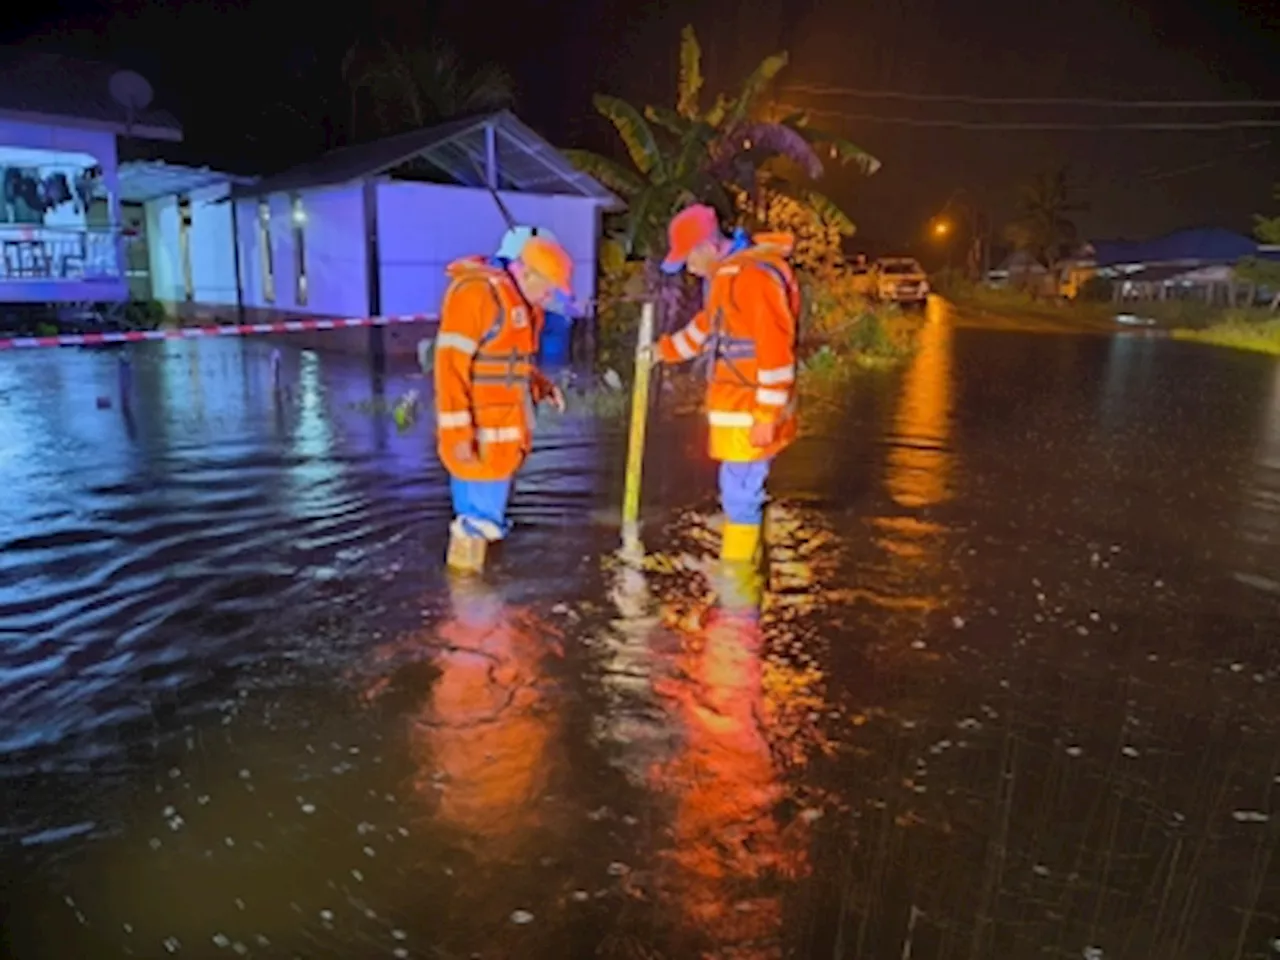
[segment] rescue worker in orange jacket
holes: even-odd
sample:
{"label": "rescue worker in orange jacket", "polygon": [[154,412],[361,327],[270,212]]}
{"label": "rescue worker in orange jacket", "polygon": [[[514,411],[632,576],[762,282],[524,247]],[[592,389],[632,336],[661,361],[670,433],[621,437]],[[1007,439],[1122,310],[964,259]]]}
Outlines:
{"label": "rescue worker in orange jacket", "polygon": [[477,257],[457,260],[446,269],[451,282],[443,300],[434,367],[438,454],[450,476],[455,519],[451,526],[448,565],[458,570],[476,570],[482,567],[487,544],[504,538],[510,528],[505,516],[513,478],[532,446],[535,404],[546,399],[562,411],[563,395],[535,366],[543,308],[558,296],[571,296],[572,260],[562,246],[545,236],[532,236],[520,245],[515,258],[499,264]]}
{"label": "rescue worker in orange jacket", "polygon": [[721,556],[730,561],[752,561],[760,558],[765,486],[773,459],[796,438],[795,392],[797,323],[801,306],[799,286],[787,259],[795,244],[788,234],[760,234],[750,238],[741,230],[727,238],[721,231],[713,208],[696,204],[676,214],[669,226],[670,249],[662,268],[670,274],[684,270],[705,280],[705,306],[684,329],[659,341],[654,359],[666,363],[684,362],[707,350],[710,356],[706,399],[710,458],[720,462],[719,485],[725,521]]}

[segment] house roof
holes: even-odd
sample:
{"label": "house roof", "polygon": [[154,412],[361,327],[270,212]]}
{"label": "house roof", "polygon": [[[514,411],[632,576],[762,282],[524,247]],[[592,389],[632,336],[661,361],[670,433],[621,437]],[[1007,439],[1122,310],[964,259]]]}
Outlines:
{"label": "house roof", "polygon": [[162,161],[132,161],[121,164],[118,169],[119,199],[127,203],[140,203],[166,196],[186,194],[202,188],[219,184],[250,185],[254,178],[242,177],[212,170],[206,167],[193,167],[166,163]]}
{"label": "house roof", "polygon": [[1047,272],[1043,264],[1039,263],[1032,254],[1024,250],[1015,250],[1007,256],[998,269],[1004,271],[1041,272]]}
{"label": "house roof", "polygon": [[1245,257],[1259,254],[1259,244],[1245,235],[1221,228],[1199,228],[1179,231],[1146,241],[1095,241],[1091,243],[1096,264],[1100,267],[1128,264],[1224,263],[1233,263]]}
{"label": "house roof", "polygon": [[165,110],[143,109],[126,131],[128,118],[124,107],[113,98],[110,91],[111,78],[121,70],[111,64],[76,59],[42,51],[0,46],[0,116],[7,115],[17,119],[33,119],[78,126],[95,127],[152,139],[181,140],[183,130],[177,120]]}
{"label": "house roof", "polygon": [[486,127],[495,130],[499,190],[588,197],[610,208],[621,206],[621,200],[588,175],[576,169],[558,150],[507,110],[475,116],[412,131],[368,143],[339,148],[315,160],[235,190],[236,197],[249,197],[344,184],[384,175],[414,160],[422,160],[460,185],[486,187]]}

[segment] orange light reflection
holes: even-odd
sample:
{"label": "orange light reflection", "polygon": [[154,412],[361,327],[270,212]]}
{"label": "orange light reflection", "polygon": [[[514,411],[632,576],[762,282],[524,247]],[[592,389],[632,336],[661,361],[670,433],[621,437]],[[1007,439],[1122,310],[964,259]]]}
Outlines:
{"label": "orange light reflection", "polygon": [[915,508],[937,505],[952,495],[948,485],[952,462],[949,446],[951,423],[952,387],[951,371],[952,326],[945,314],[945,303],[936,297],[930,300],[917,351],[904,377],[902,395],[894,422],[895,443],[888,454],[886,484],[895,502],[904,507]]}
{"label": "orange light reflection", "polygon": [[665,854],[659,882],[663,894],[701,944],[708,945],[702,956],[774,960],[781,957],[782,897],[776,880],[800,878],[808,873],[806,825],[799,818],[784,830],[775,817],[775,808],[786,792],[761,722],[771,713],[765,699],[765,671],[758,611],[721,608],[710,610],[701,629],[686,638],[673,666],[673,678],[659,684],[658,691],[670,701],[683,733],[682,749],[672,761],[654,766],[652,776],[656,788],[676,798],[671,847]]}
{"label": "orange light reflection", "polygon": [[534,619],[531,613],[508,605],[492,588],[479,581],[451,582],[449,615],[434,628],[402,639],[399,647],[419,646],[430,652],[439,673],[420,711],[412,718],[409,737],[415,772],[412,783],[415,793],[435,818],[483,842],[476,855],[490,859],[507,859],[542,822],[545,805],[540,802],[550,775],[549,749],[558,724],[540,687],[542,655],[559,644],[547,640],[552,628]]}

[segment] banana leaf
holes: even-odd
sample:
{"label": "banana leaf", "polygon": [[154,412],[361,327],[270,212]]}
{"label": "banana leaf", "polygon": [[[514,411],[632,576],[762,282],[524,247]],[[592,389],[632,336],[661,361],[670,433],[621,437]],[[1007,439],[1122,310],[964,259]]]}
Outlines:
{"label": "banana leaf", "polygon": [[613,124],[623,141],[633,162],[640,173],[647,176],[662,164],[662,154],[653,132],[641,113],[630,104],[619,98],[597,93],[592,102],[599,113]]}

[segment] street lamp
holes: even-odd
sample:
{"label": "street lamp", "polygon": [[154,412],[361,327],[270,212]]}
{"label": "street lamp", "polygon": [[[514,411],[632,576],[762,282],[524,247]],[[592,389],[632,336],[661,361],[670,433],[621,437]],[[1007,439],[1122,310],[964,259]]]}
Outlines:
{"label": "street lamp", "polygon": [[[957,231],[953,216],[948,218],[950,211],[958,211],[963,228],[963,234],[967,236],[966,271],[974,279],[984,279],[988,270],[989,244],[989,223],[985,215],[964,187],[953,191],[933,221],[933,236],[940,241]],[[948,247],[948,267],[950,263],[951,249]]]}

